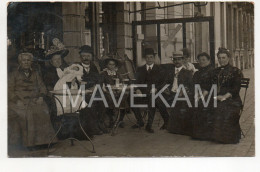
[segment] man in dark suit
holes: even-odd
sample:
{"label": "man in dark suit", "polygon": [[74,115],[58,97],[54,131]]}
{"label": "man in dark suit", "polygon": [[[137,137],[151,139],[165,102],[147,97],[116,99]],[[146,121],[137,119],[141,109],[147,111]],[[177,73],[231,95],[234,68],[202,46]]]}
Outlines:
{"label": "man in dark suit", "polygon": [[[91,47],[87,45],[84,45],[80,47],[79,55],[80,55],[81,62],[80,64],[83,68],[83,74],[81,84],[84,83],[86,89],[92,89],[94,88],[96,84],[100,84],[101,82],[101,77],[97,68],[93,62],[93,51]],[[90,109],[87,107],[82,110],[83,115],[85,113],[87,114],[89,110],[92,112],[93,118],[93,123],[96,123],[98,127],[95,132],[95,133],[100,134],[107,131],[104,125],[103,116],[105,113],[105,108],[102,102],[98,101],[94,101]],[[91,97],[92,96],[87,94],[84,100],[88,103]]]}
{"label": "man in dark suit", "polygon": [[[146,97],[139,98],[134,100],[136,103],[134,104],[144,104],[148,105],[148,122],[146,127],[145,128],[148,132],[153,133],[154,131],[152,128],[152,124],[154,119],[155,111],[155,107],[151,107],[151,93],[156,91],[159,90],[163,81],[162,72],[160,66],[155,64],[155,54],[153,49],[152,48],[148,48],[146,49],[145,50],[145,57],[146,63],[144,66],[140,67],[137,69],[136,78],[136,84],[145,84],[148,86],[146,87],[141,87],[136,89],[136,94],[146,94]],[[135,108],[131,108],[134,109],[135,115],[139,125],[140,126],[136,125],[132,126],[132,128],[135,128],[144,126],[144,123],[141,117],[140,113],[140,109]],[[161,114],[164,120],[165,125],[167,124],[168,118],[167,114]],[[154,84],[156,88],[152,88],[152,84]]]}
{"label": "man in dark suit", "polygon": [[[167,74],[164,81],[163,85],[170,84],[167,88],[162,94],[166,101],[168,102],[169,106],[172,106],[175,97],[177,93],[178,89],[180,85],[183,85],[187,94],[188,98],[190,98],[193,92],[192,73],[192,72],[186,69],[183,65],[184,59],[182,50],[178,52],[174,52],[173,55],[172,59],[174,64],[173,68],[166,72]],[[161,99],[157,98],[156,101],[156,106],[160,111],[161,113],[168,114],[166,106]],[[178,96],[179,97],[183,97],[184,93],[183,92],[182,93],[183,89]],[[182,101],[181,103],[186,103]],[[167,126],[163,126],[165,127],[164,130]]]}
{"label": "man in dark suit", "polygon": [[97,68],[93,62],[92,63],[93,57],[93,51],[91,47],[87,45],[82,45],[84,46],[80,47],[80,51],[79,52],[81,61],[80,65],[84,66],[83,67],[83,72],[82,81],[88,83],[84,86],[87,88],[90,88],[95,86],[95,85],[100,83],[100,76]]}

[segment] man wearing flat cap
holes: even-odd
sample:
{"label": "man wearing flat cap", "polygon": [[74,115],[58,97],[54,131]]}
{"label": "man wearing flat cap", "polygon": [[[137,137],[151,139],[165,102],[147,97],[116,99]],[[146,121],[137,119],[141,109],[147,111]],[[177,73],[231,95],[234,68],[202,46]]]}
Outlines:
{"label": "man wearing flat cap", "polygon": [[[146,94],[146,97],[143,97],[139,99],[133,100],[137,103],[134,104],[147,104],[148,106],[148,122],[145,128],[149,133],[154,133],[154,130],[152,129],[152,125],[154,118],[155,112],[155,108],[151,106],[151,92],[157,92],[155,91],[160,89],[161,85],[163,82],[163,78],[161,74],[162,72],[160,66],[155,64],[155,54],[156,54],[152,48],[146,48],[145,51],[145,57],[146,63],[144,66],[140,67],[137,69],[136,78],[136,84],[146,84],[147,86],[148,87],[137,88],[136,93],[139,94]],[[139,126],[135,125],[131,128],[135,128],[144,126],[144,123],[141,117],[139,110],[136,110],[135,115],[137,119]],[[163,118],[165,123],[167,123],[168,119],[168,118],[167,114],[161,114]],[[155,90],[152,90],[152,84],[155,84]]]}
{"label": "man wearing flat cap", "polygon": [[[165,78],[163,85],[169,84],[169,86],[162,94],[163,96],[170,106],[172,105],[174,99],[177,92],[179,85],[183,85],[188,96],[193,93],[192,92],[193,87],[192,78],[192,72],[186,69],[185,68],[183,64],[184,62],[184,58],[183,51],[177,51],[172,53],[172,58],[174,65],[174,66],[168,73]],[[156,104],[159,109],[164,113],[168,114],[165,104],[163,103],[161,99],[156,99]],[[179,101],[181,102],[177,102],[175,107],[173,107],[173,111],[175,112],[181,109],[179,109],[179,107],[183,107],[183,103],[188,104],[184,101]],[[168,130],[171,131],[172,123],[172,115],[170,115],[168,126]],[[183,95],[183,93],[181,92],[178,97],[184,96]],[[177,123],[177,120],[173,121]]]}

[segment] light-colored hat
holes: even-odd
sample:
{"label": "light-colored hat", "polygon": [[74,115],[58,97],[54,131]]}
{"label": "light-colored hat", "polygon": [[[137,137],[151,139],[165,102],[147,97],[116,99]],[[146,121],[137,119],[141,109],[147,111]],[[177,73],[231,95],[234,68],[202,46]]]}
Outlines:
{"label": "light-colored hat", "polygon": [[172,56],[173,58],[176,57],[184,57],[183,52],[184,51],[177,51],[173,52]]}
{"label": "light-colored hat", "polygon": [[62,42],[57,38],[55,38],[51,41],[53,42],[53,46],[49,47],[51,48],[46,52],[46,59],[51,59],[52,57],[53,56],[57,54],[61,55],[62,59],[63,58],[67,55],[68,55],[69,51],[70,50],[66,49]]}

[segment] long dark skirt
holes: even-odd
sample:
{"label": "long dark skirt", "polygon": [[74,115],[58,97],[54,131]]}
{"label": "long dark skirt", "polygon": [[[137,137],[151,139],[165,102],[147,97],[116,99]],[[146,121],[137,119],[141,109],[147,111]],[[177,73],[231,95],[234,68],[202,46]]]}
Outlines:
{"label": "long dark skirt", "polygon": [[176,134],[189,135],[190,137],[192,130],[192,113],[191,108],[189,108],[186,102],[181,102],[181,101],[176,103],[175,107],[170,109],[170,115],[167,130],[172,133]]}
{"label": "long dark skirt", "polygon": [[[193,121],[192,119],[193,125],[192,133],[191,137],[195,139],[206,140],[210,140],[212,131],[213,131],[214,107],[214,101],[212,98],[206,108],[201,99],[198,103],[198,107],[193,106]],[[207,96],[205,100],[209,99],[208,98]]]}
{"label": "long dark skirt", "polygon": [[214,120],[213,125],[212,140],[223,143],[230,144],[238,143],[241,137],[241,133],[239,121],[240,117],[239,115],[240,111],[240,102],[236,102],[230,99],[222,102],[218,102],[217,107],[214,111]]}
{"label": "long dark skirt", "polygon": [[193,118],[192,123],[193,121],[192,137],[192,138],[196,139],[207,140],[211,138],[211,134],[213,129],[212,123],[213,125],[213,109],[211,108],[207,108],[199,106],[198,108],[194,108]]}

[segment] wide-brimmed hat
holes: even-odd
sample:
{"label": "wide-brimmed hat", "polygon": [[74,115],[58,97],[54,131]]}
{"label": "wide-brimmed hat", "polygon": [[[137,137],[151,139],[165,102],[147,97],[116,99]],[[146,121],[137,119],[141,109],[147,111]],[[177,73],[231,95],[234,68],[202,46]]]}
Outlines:
{"label": "wide-brimmed hat", "polygon": [[53,42],[53,47],[52,45],[48,51],[47,51],[45,56],[47,60],[51,59],[54,55],[61,55],[62,59],[63,58],[68,55],[69,51],[69,50],[65,48],[65,47],[60,41],[58,38],[54,38],[52,42]]}
{"label": "wide-brimmed hat", "polygon": [[118,68],[121,64],[121,63],[118,59],[112,58],[107,58],[103,60],[103,62],[104,66],[108,66],[106,65],[110,62],[108,61],[113,61]]}
{"label": "wide-brimmed hat", "polygon": [[144,51],[144,56],[149,55],[155,55],[157,53],[155,53],[153,48],[146,48]]}
{"label": "wide-brimmed hat", "polygon": [[93,56],[93,50],[90,46],[86,45],[84,45],[80,47],[80,49],[79,54],[84,53],[91,53]]}

